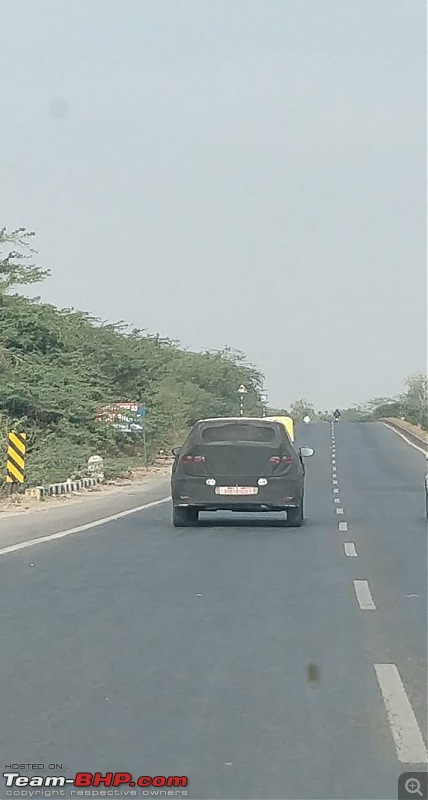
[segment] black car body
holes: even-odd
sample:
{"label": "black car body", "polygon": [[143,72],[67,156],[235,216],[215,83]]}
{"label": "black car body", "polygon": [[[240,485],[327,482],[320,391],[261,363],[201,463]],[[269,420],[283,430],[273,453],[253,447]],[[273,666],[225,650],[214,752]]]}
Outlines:
{"label": "black car body", "polygon": [[306,448],[296,450],[282,423],[265,419],[239,417],[235,418],[218,418],[201,420],[195,424],[181,448],[174,448],[175,459],[171,477],[171,490],[173,505],[173,522],[176,527],[196,523],[200,511],[287,511],[288,525],[299,526],[303,523],[304,469],[303,456],[313,455],[313,450]]}

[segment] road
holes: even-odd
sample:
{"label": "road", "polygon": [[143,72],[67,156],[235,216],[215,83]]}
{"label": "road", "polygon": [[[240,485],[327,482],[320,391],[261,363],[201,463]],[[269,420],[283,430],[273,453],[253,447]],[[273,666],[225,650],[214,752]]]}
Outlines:
{"label": "road", "polygon": [[427,573],[427,538],[423,495],[424,457],[381,424],[337,424],[333,438],[330,424],[297,426],[297,440],[315,447],[316,455],[307,461],[306,524],[301,530],[280,527],[276,516],[203,515],[199,528],[172,529],[169,501],[70,536],[0,555],[0,684],[1,690],[0,763],[59,763],[70,777],[77,771],[130,771],[134,776],[187,775],[189,798],[255,799],[388,800],[397,796],[397,776],[406,771],[427,769],[420,731],[426,731]]}

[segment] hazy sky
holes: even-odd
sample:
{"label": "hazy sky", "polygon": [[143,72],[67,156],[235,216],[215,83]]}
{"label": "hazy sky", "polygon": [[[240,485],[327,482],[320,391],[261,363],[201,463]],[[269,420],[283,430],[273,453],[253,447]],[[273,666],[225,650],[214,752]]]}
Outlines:
{"label": "hazy sky", "polygon": [[271,403],[284,405],[303,395],[322,408],[347,405],[378,395],[396,393],[409,373],[426,369],[426,315],[425,0],[1,0],[0,58],[2,90],[0,225],[36,230],[40,264],[53,270],[53,277],[38,291],[46,301],[87,310],[108,320],[125,319],[134,325],[178,340],[191,349],[220,348],[226,344],[244,351],[264,373]]}

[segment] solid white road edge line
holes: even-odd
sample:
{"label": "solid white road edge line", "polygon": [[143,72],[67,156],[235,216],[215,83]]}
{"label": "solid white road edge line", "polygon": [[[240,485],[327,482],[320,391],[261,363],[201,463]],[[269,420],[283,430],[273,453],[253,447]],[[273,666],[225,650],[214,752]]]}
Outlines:
{"label": "solid white road edge line", "polygon": [[355,548],[355,544],[351,542],[346,542],[345,541],[344,546],[345,555],[349,557],[357,557],[357,553]]}
{"label": "solid white road edge line", "polygon": [[50,541],[68,536],[73,534],[82,532],[125,517],[143,510],[157,506],[170,500],[170,496],[158,500],[150,502],[140,506],[132,508],[104,518],[98,519],[92,522],[80,526],[41,537],[36,538],[14,544],[0,549],[0,556]]}
{"label": "solid white road edge line", "polygon": [[412,707],[404,687],[398,670],[395,664],[373,664],[386,709],[398,758],[402,763],[411,764],[418,764],[427,763],[427,750]]}
{"label": "solid white road edge line", "polygon": [[388,424],[384,422],[382,424],[391,430],[403,439],[406,443],[412,447],[425,455],[427,451],[415,444],[410,440],[403,434]]}
{"label": "solid white road edge line", "polygon": [[347,522],[339,522],[338,527],[339,531],[346,531],[348,530],[348,526]]}
{"label": "solid white road edge line", "polygon": [[374,610],[376,607],[371,595],[370,589],[367,580],[353,580],[354,587],[357,599],[359,605],[362,610]]}

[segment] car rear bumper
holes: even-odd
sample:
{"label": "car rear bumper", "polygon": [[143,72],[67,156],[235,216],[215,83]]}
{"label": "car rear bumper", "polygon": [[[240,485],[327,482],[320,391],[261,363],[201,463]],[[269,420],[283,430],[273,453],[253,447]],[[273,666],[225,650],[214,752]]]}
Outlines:
{"label": "car rear bumper", "polygon": [[[301,504],[303,493],[303,480],[284,478],[271,478],[266,486],[258,486],[257,495],[218,495],[215,491],[215,486],[206,486],[205,479],[187,477],[175,479],[171,485],[171,492],[174,505],[186,507],[195,506],[202,510],[215,510],[258,511],[281,510],[290,507],[297,507]],[[241,480],[235,478],[218,480],[217,486],[254,486],[256,482],[243,478]]]}
{"label": "car rear bumper", "polygon": [[299,507],[295,503],[291,503],[279,505],[271,505],[261,504],[257,505],[243,504],[217,504],[183,503],[179,502],[178,504],[173,504],[179,507],[197,508],[200,511],[206,511],[210,512],[221,511],[248,513],[259,513],[278,512],[286,510],[289,508],[295,508]]}

